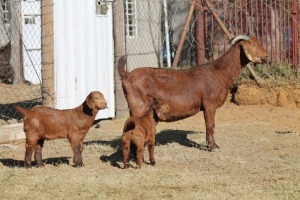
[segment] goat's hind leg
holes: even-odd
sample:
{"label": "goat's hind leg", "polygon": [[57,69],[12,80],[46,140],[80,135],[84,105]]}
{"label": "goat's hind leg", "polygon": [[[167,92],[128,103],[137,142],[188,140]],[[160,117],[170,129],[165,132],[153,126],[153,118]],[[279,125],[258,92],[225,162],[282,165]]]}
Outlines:
{"label": "goat's hind leg", "polygon": [[34,151],[32,147],[26,147],[25,157],[24,161],[24,165],[26,168],[30,168],[31,166],[31,160],[33,152]]}
{"label": "goat's hind leg", "polygon": [[122,149],[123,159],[124,169],[128,169],[129,167],[130,151],[130,142],[126,140],[125,139],[122,143]]}
{"label": "goat's hind leg", "polygon": [[40,139],[35,147],[35,152],[34,157],[37,164],[37,167],[43,167],[44,165],[44,163],[42,161],[42,150],[44,142],[44,139]]}
{"label": "goat's hind leg", "polygon": [[36,142],[28,139],[26,139],[26,141],[25,148],[26,148],[24,161],[24,165],[26,168],[30,168],[31,166],[31,160],[33,152],[35,148]]}
{"label": "goat's hind leg", "polygon": [[137,146],[136,154],[137,154],[136,162],[137,168],[141,168],[142,162],[143,162],[144,154],[144,142],[141,142],[136,144]]}

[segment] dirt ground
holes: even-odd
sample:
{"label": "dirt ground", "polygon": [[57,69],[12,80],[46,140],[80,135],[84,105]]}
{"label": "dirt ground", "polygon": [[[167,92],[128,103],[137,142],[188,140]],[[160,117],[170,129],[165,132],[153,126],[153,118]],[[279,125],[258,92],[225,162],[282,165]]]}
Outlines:
{"label": "dirt ground", "polygon": [[100,128],[92,127],[85,140],[85,148],[83,154],[83,159],[85,164],[84,168],[74,168],[72,161],[72,152],[66,139],[46,141],[43,151],[43,157],[46,167],[23,169],[24,141],[18,141],[8,144],[2,144],[0,148],[0,199],[193,199],[300,199],[300,108],[276,107],[264,105],[239,106],[228,101],[224,106],[217,111],[215,138],[221,150],[217,153],[206,151],[205,144],[205,131],[203,115],[200,113],[187,119],[171,123],[159,123],[157,129],[155,152],[156,165],[151,167],[148,163],[148,151],[145,152],[145,162],[140,169],[134,169],[135,163],[131,162],[133,167],[128,170],[122,169],[121,142],[120,138],[125,119],[104,120],[100,122]]}

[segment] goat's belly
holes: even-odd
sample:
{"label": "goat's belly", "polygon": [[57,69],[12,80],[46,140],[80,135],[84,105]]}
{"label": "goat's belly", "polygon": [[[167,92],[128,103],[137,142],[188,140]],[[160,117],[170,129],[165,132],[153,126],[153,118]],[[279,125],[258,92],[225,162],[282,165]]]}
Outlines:
{"label": "goat's belly", "polygon": [[188,110],[180,112],[176,111],[172,111],[168,113],[165,113],[158,111],[156,113],[160,121],[170,122],[179,120],[184,119],[188,117],[192,116],[196,114],[201,110],[199,109],[191,109],[193,110]]}
{"label": "goat's belly", "polygon": [[57,139],[62,138],[66,138],[67,136],[68,135],[64,132],[49,132],[44,135],[44,139],[49,140]]}

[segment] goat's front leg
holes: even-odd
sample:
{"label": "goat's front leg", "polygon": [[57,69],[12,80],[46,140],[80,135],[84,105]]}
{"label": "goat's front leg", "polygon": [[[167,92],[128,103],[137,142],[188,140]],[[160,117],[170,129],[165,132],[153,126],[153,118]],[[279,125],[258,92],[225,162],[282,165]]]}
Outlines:
{"label": "goat's front leg", "polygon": [[70,141],[71,143],[72,148],[74,153],[73,162],[75,165],[75,167],[82,167],[83,165],[82,157],[83,145],[83,141],[81,140],[82,141],[78,141],[74,140],[76,141]]}
{"label": "goat's front leg", "polygon": [[211,151],[217,151],[219,150],[219,146],[215,143],[214,136],[214,131],[215,125],[214,121],[216,110],[216,108],[205,108],[204,113],[205,122],[206,128],[206,142]]}
{"label": "goat's front leg", "polygon": [[38,143],[35,147],[35,152],[34,157],[37,164],[37,167],[41,167],[45,165],[43,164],[42,159],[42,150],[44,142],[44,139],[40,139],[38,142]]}

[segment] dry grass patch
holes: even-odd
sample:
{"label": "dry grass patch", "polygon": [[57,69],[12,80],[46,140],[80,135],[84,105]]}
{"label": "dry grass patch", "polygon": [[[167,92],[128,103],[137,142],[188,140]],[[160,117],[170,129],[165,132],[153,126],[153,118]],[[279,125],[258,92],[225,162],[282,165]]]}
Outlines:
{"label": "dry grass patch", "polygon": [[[162,123],[158,124],[157,144],[155,148],[156,166],[151,166],[144,162],[140,170],[132,168],[128,170],[123,170],[121,150],[121,135],[125,119],[120,120],[102,121],[100,129],[92,128],[86,138],[83,156],[84,168],[72,168],[72,154],[70,146],[67,140],[46,141],[43,151],[43,158],[46,163],[45,168],[36,168],[26,169],[22,167],[25,150],[23,141],[15,141],[13,148],[0,147],[0,199],[7,199],[164,199],[300,199],[300,147],[300,109],[280,108],[261,106],[237,106],[228,102],[224,107],[217,111],[215,140],[222,149],[217,153],[207,152],[205,146],[205,130],[202,112],[190,118],[175,123]],[[145,161],[149,162],[147,150],[145,156]]]}

